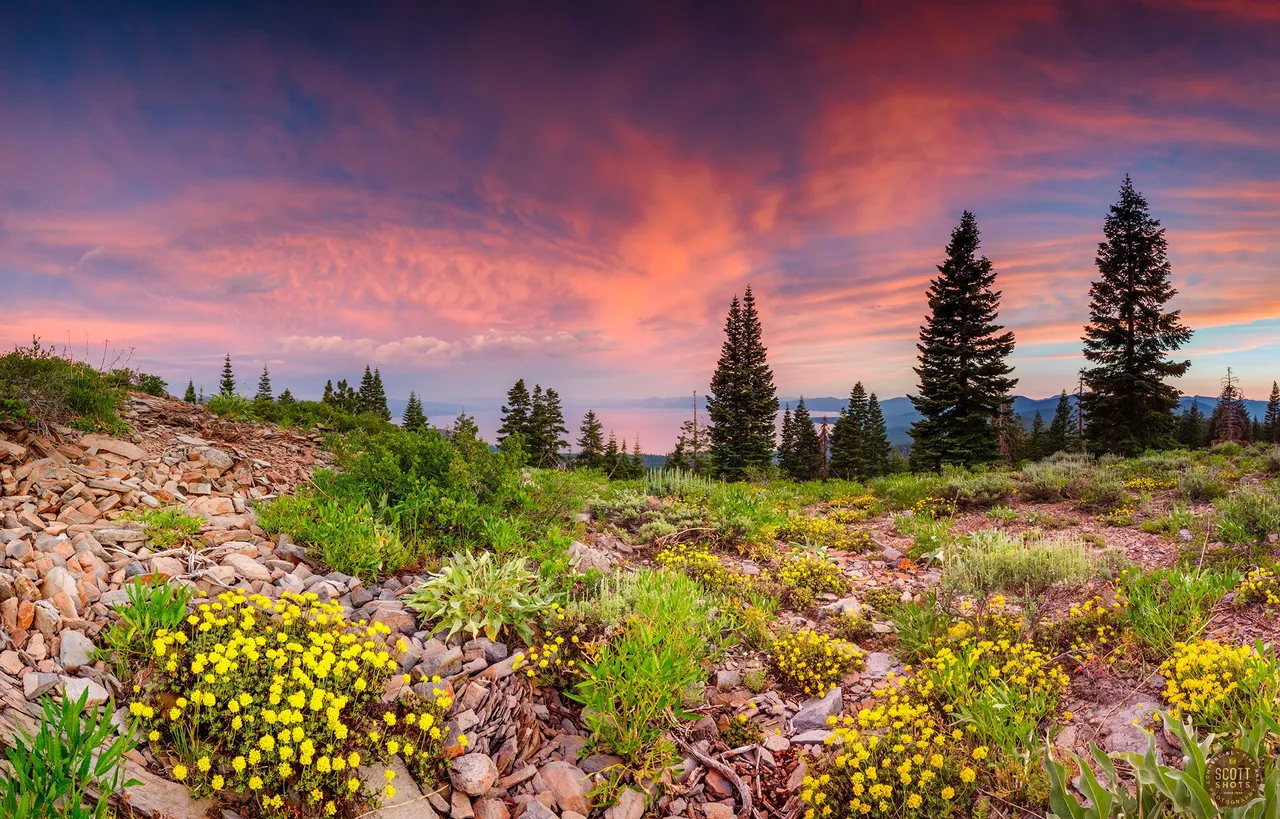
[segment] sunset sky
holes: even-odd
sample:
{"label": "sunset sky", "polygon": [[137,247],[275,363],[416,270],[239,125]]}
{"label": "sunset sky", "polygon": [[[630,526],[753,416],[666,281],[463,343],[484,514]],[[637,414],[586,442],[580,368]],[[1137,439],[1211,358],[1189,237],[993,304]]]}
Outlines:
{"label": "sunset sky", "polygon": [[218,4],[217,10],[179,12],[171,2],[92,12],[53,2],[0,10],[0,344],[30,340],[135,349],[133,363],[184,388],[188,377],[212,392],[223,354],[230,351],[249,390],[266,361],[277,385],[316,398],[326,376],[356,378],[367,362],[379,366],[393,398],[417,389],[431,401],[497,401],[517,376],[552,385],[576,405],[706,390],[731,296],[754,287],[781,395],[842,395],[859,378],[884,397],[908,393],[926,285],[963,208],[975,212],[1003,294],[1002,319],[1016,334],[1017,393],[1039,398],[1074,385],[1096,242],[1126,172],[1167,228],[1180,309],[1195,332],[1184,392],[1215,393],[1228,365],[1241,375],[1247,398],[1264,398],[1280,366],[1280,3],[1272,0],[925,2],[489,4]]}

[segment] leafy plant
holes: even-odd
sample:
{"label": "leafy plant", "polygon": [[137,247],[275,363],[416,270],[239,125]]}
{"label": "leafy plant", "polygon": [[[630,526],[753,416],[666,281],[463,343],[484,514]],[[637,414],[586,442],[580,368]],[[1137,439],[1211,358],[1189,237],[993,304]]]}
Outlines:
{"label": "leafy plant", "polygon": [[179,627],[187,617],[187,607],[193,593],[189,587],[178,584],[170,584],[165,578],[154,578],[149,580],[135,580],[125,585],[127,602],[115,608],[119,618],[105,633],[106,644],[114,652],[120,678],[124,678],[128,668],[136,658],[143,656],[152,639],[163,630],[171,631]]}
{"label": "leafy plant", "polygon": [[861,650],[851,644],[808,629],[803,629],[776,637],[771,650],[771,662],[778,675],[808,696],[824,696],[845,674],[863,667],[864,656]]}
{"label": "leafy plant", "polygon": [[1201,502],[1217,500],[1227,494],[1227,488],[1221,481],[1218,472],[1199,468],[1188,470],[1177,477],[1177,494],[1183,499],[1194,502]]}
{"label": "leafy plant", "polygon": [[[117,735],[110,710],[86,706],[88,691],[75,700],[67,698],[59,705],[46,695],[41,701],[43,715],[38,732],[33,737],[24,730],[13,738],[13,746],[6,751],[9,770],[0,769],[0,812],[9,819],[107,819],[109,799],[122,789],[140,784],[137,780],[125,780],[123,769],[124,756],[136,746],[130,734]],[[90,790],[98,794],[96,800],[90,797]]]}
{"label": "leafy plant", "polygon": [[500,561],[490,552],[463,552],[455,554],[438,572],[423,579],[406,600],[406,606],[421,615],[426,623],[445,627],[449,638],[463,630],[474,638],[480,634],[495,640],[506,631],[513,631],[527,642],[532,639],[532,626],[536,617],[553,602],[544,592],[538,576],[523,559],[516,558]]}
{"label": "leafy plant", "polygon": [[714,608],[702,599],[697,583],[685,576],[661,571],[641,571],[607,591],[619,599],[614,603],[626,611],[621,629],[600,648],[597,659],[586,667],[586,677],[569,696],[583,706],[583,720],[599,744],[621,757],[636,771],[655,772],[673,760],[674,749],[664,735],[676,720],[689,717],[684,705],[684,693],[705,678],[704,662],[713,659],[718,651]]}
{"label": "leafy plant", "polygon": [[1160,666],[1160,673],[1165,677],[1164,697],[1171,707],[1170,714],[1176,718],[1186,715],[1202,727],[1222,735],[1231,735],[1241,725],[1254,724],[1260,716],[1271,720],[1280,710],[1280,665],[1276,664],[1274,650],[1260,642],[1254,646],[1227,646],[1212,640],[1194,640],[1175,645],[1173,655]]}
{"label": "leafy plant", "polygon": [[[1083,803],[1073,792],[1068,766],[1054,759],[1050,748],[1045,749],[1044,762],[1050,780],[1049,819],[1121,819],[1127,817],[1191,816],[1201,819],[1276,819],[1280,814],[1280,766],[1272,765],[1263,782],[1262,794],[1239,808],[1220,809],[1209,795],[1209,762],[1216,737],[1211,733],[1198,738],[1191,725],[1161,714],[1165,729],[1177,738],[1185,758],[1185,767],[1181,769],[1159,763],[1153,735],[1144,754],[1124,752],[1108,755],[1091,742],[1089,750],[1095,766],[1074,752],[1066,752],[1069,760],[1080,772],[1080,790],[1087,801]],[[1234,746],[1256,761],[1278,727],[1274,721],[1263,718],[1254,723],[1236,742]],[[1130,773],[1132,786],[1117,771],[1116,762],[1124,763]]]}
{"label": "leafy plant", "polygon": [[[913,601],[905,602],[895,599],[892,608],[885,612],[890,615],[898,636],[896,647],[897,653],[906,661],[915,663],[933,654],[941,640],[945,637],[954,620],[938,606],[936,596],[931,592],[920,602]],[[877,602],[877,610],[883,610]]]}

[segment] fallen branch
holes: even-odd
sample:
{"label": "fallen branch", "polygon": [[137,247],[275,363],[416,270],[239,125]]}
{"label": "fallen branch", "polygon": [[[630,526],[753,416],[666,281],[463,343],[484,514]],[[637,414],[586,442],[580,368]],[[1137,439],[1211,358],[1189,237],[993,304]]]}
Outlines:
{"label": "fallen branch", "polygon": [[748,819],[753,816],[752,797],[748,787],[731,767],[713,758],[682,740],[678,739],[678,743],[683,750],[705,766],[716,771],[726,778],[733,785],[739,796],[741,807],[737,815],[739,819]]}

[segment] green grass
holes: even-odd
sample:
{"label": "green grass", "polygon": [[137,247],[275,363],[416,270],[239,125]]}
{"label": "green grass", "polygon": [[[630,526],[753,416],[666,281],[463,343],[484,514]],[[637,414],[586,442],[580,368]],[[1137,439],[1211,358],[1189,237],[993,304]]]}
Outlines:
{"label": "green grass", "polygon": [[1159,569],[1148,572],[1129,568],[1119,577],[1119,591],[1127,602],[1126,613],[1128,621],[1148,659],[1161,660],[1168,656],[1176,643],[1185,641],[1197,635],[1207,623],[1214,607],[1223,596],[1238,584],[1241,576],[1235,571],[1190,573],[1177,570]]}
{"label": "green grass", "polygon": [[166,549],[190,542],[197,536],[203,524],[202,519],[187,514],[182,507],[172,506],[158,509],[141,507],[125,512],[120,518],[127,520],[134,520],[142,523],[147,534],[148,542],[157,548]]}
{"label": "green grass", "polygon": [[192,596],[192,590],[186,586],[168,583],[163,577],[147,581],[134,580],[124,586],[129,600],[115,609],[118,619],[103,633],[108,652],[113,653],[119,679],[127,679],[131,665],[145,653],[145,648],[160,629],[172,630],[180,626],[187,615],[187,605]]}
{"label": "green grass", "polygon": [[1275,544],[1275,539],[1280,536],[1280,494],[1266,489],[1256,488],[1244,488],[1232,494],[1216,506],[1215,519],[1217,537],[1226,545],[1246,548],[1254,552],[1263,552]]}
{"label": "green grass", "polygon": [[883,499],[888,508],[894,510],[911,509],[919,502],[938,496],[944,481],[938,475],[904,473],[877,478],[871,481],[868,486],[872,493]]}

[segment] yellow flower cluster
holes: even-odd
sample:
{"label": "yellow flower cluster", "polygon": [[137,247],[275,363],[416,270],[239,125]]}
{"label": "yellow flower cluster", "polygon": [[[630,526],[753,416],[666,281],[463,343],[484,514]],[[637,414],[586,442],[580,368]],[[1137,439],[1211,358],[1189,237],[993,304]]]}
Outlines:
{"label": "yellow flower cluster", "polygon": [[1066,643],[1083,663],[1114,665],[1117,658],[1115,649],[1122,643],[1127,604],[1121,597],[1107,603],[1099,594],[1069,608],[1067,617],[1056,627],[1062,643]]}
{"label": "yellow flower cluster", "polygon": [[654,559],[660,566],[674,572],[678,572],[700,582],[711,591],[733,596],[746,595],[755,591],[758,581],[753,577],[730,569],[703,545],[693,544],[677,544],[658,553]]}
{"label": "yellow flower cluster", "polygon": [[845,674],[863,668],[865,655],[854,645],[808,629],[803,629],[776,637],[772,647],[771,661],[779,676],[794,685],[809,696],[824,696]]}
{"label": "yellow flower cluster", "polygon": [[1137,493],[1152,493],[1157,491],[1171,489],[1176,486],[1176,479],[1171,477],[1164,477],[1158,478],[1143,476],[1124,481],[1124,485],[1129,491]]}
{"label": "yellow flower cluster", "polygon": [[1188,716],[1202,730],[1229,734],[1239,726],[1253,724],[1254,714],[1263,713],[1275,716],[1280,695],[1280,669],[1268,652],[1264,653],[1250,646],[1226,646],[1210,639],[1175,644],[1173,655],[1159,667],[1166,681],[1163,695],[1174,717]]}
{"label": "yellow flower cluster", "polygon": [[874,495],[867,493],[868,494],[846,496],[832,500],[828,505],[833,508],[860,511],[866,513],[878,507],[879,501]]}
{"label": "yellow flower cluster", "polygon": [[954,517],[957,513],[957,507],[955,501],[950,499],[930,496],[917,501],[912,508],[912,513],[917,516],[935,518]]}
{"label": "yellow flower cluster", "polygon": [[1235,590],[1235,602],[1240,605],[1263,604],[1268,607],[1280,606],[1280,580],[1275,573],[1265,568],[1256,568],[1247,573]]}
{"label": "yellow flower cluster", "polygon": [[842,719],[830,718],[834,733],[827,741],[828,749],[825,761],[804,779],[800,798],[806,806],[805,819],[868,817],[944,817],[964,813],[975,788],[978,771],[988,751],[982,746],[969,750],[962,732],[948,733],[931,712],[927,704],[912,697],[909,691],[896,686],[878,691],[879,704]]}
{"label": "yellow flower cluster", "polygon": [[[382,703],[383,691],[398,667],[386,645],[391,630],[383,623],[349,622],[338,603],[320,603],[316,594],[286,595],[279,600],[227,591],[214,601],[201,603],[179,631],[159,630],[144,654],[155,670],[130,707],[153,743],[165,738],[183,760],[172,772],[196,791],[205,793],[227,789],[248,795],[264,816],[332,816],[367,798],[356,769],[398,753],[412,763],[417,753],[439,758],[447,730],[442,719],[453,700],[448,687],[433,687],[433,696],[404,713],[408,700],[389,711]],[[396,730],[422,737],[416,744],[387,739]],[[388,778],[382,796],[395,792]]]}
{"label": "yellow flower cluster", "polygon": [[872,539],[866,531],[849,529],[844,524],[832,519],[811,517],[794,511],[786,522],[777,529],[777,538],[788,543],[804,543],[814,546],[845,551],[864,551],[870,547]]}
{"label": "yellow flower cluster", "polygon": [[1026,719],[1036,723],[1052,714],[1069,683],[1069,676],[1058,666],[1051,663],[1051,657],[1034,644],[1009,637],[994,639],[980,639],[972,634],[965,636],[962,629],[953,629],[953,637],[958,638],[939,648],[935,654],[924,661],[918,676],[911,680],[912,687],[921,697],[939,703],[945,712],[964,711],[981,703],[994,689],[1007,692]]}
{"label": "yellow flower cluster", "polygon": [[816,595],[825,592],[843,596],[851,592],[851,583],[836,563],[825,555],[803,550],[794,550],[783,558],[778,571],[778,579],[787,590],[804,589]]}

